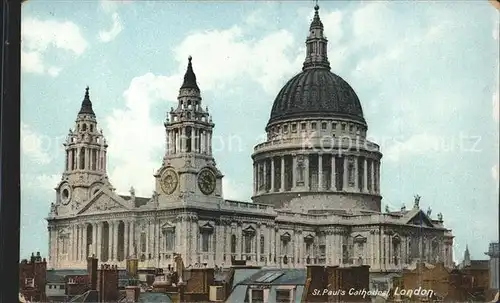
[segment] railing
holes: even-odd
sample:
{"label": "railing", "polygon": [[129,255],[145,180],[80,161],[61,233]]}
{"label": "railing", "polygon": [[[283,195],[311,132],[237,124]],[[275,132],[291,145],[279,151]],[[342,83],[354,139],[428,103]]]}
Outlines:
{"label": "railing", "polygon": [[221,208],[225,209],[229,208],[230,209],[245,209],[251,211],[256,211],[270,213],[274,213],[274,209],[273,207],[269,205],[261,204],[246,202],[241,202],[229,200],[224,200],[221,204]]}
{"label": "railing", "polygon": [[304,145],[304,147],[313,146],[317,143],[318,145],[325,145],[329,147],[334,146],[338,148],[361,148],[368,150],[375,151],[379,151],[380,148],[379,145],[363,139],[349,138],[337,138],[329,137],[326,141],[330,144],[325,144],[325,139],[327,137],[321,136],[316,137],[294,138],[276,139],[258,144],[254,147],[254,151],[258,151],[268,147],[288,145]]}

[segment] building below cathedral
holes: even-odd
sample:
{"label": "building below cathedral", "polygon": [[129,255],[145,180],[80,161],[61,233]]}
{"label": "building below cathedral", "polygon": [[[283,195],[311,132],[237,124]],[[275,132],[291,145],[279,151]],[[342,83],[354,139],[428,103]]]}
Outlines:
{"label": "building below cathedral", "polygon": [[449,268],[453,263],[451,231],[444,226],[442,214],[432,219],[430,210],[423,212],[419,206],[420,197],[416,196],[412,208],[397,211],[381,210],[380,173],[382,155],[377,144],[367,140],[368,126],[363,115],[361,103],[352,87],[339,76],[331,72],[327,54],[327,44],[317,5],[306,42],[307,49],[302,71],[288,81],[276,97],[266,129],[267,140],[255,146],[252,156],[254,170],[252,203],[224,199],[222,185],[223,174],[218,168],[212,153],[212,138],[214,124],[207,108],[202,107],[202,99],[190,56],[182,85],[179,91],[177,108],[171,110],[168,119],[164,122],[167,148],[155,176],[155,191],[151,197],[137,197],[132,188],[128,196],[116,194],[107,174],[107,142],[98,125],[87,87],[74,128],[70,130],[65,144],[66,163],[48,219],[49,243],[49,268],[85,268],[87,256],[95,255],[99,261],[125,268],[125,258],[137,255],[140,268],[166,267],[173,262],[174,253],[180,254],[186,266],[229,267],[234,260],[245,260],[247,264],[283,268],[302,268],[309,264],[338,265],[369,265],[372,274],[382,274],[399,271],[419,259],[431,263],[442,262]]}

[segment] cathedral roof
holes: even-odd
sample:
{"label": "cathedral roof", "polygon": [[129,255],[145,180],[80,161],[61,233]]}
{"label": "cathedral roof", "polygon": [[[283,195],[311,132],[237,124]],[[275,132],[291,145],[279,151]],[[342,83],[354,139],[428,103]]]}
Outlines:
{"label": "cathedral roof", "polygon": [[96,116],[93,110],[91,101],[89,97],[89,88],[87,85],[84,98],[82,102],[81,108],[78,114],[88,114]]}
{"label": "cathedral roof", "polygon": [[190,55],[188,58],[188,64],[186,72],[184,76],[184,81],[181,87],[181,89],[186,88],[192,88],[198,90],[199,90],[199,88],[196,82],[196,76],[193,70],[192,65],[192,58]]}
{"label": "cathedral roof", "polygon": [[319,7],[316,6],[313,20],[310,26],[310,36],[306,39],[307,51],[302,71],[287,82],[278,94],[274,101],[268,125],[274,122],[287,119],[297,119],[320,116],[324,117],[327,116],[353,119],[361,123],[366,124],[363,115],[362,107],[357,95],[351,86],[343,79],[330,71],[330,64],[327,57],[327,40],[323,35],[323,25],[319,16]]}

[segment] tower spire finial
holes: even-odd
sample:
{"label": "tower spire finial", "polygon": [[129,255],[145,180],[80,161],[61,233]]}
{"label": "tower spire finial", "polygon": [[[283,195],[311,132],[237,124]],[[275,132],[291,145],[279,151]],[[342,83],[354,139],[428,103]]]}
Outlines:
{"label": "tower spire finial", "polygon": [[192,66],[192,56],[188,56],[188,64],[186,72],[184,76],[184,81],[181,87],[181,89],[186,88],[193,88],[199,90],[199,89],[196,82],[196,76],[194,73]]}
{"label": "tower spire finial", "polygon": [[85,91],[84,99],[83,99],[80,111],[79,110],[79,114],[86,114],[95,115],[94,110],[93,112],[92,104],[90,100],[89,93],[89,87],[87,84]]}
{"label": "tower spire finial", "polygon": [[321,20],[319,16],[319,9],[318,0],[316,0],[314,9],[315,11],[313,19],[310,25],[309,35],[306,41],[307,49],[306,58],[303,66],[303,70],[313,68],[325,68],[330,69],[330,64],[328,60],[327,53],[327,40],[324,36],[324,27]]}

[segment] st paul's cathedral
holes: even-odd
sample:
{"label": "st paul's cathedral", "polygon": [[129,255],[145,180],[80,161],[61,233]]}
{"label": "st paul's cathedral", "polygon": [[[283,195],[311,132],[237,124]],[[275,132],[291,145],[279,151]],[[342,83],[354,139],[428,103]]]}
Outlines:
{"label": "st paul's cathedral", "polygon": [[334,265],[369,264],[371,273],[377,276],[399,271],[419,260],[431,263],[442,262],[450,268],[453,263],[451,230],[445,228],[441,213],[434,219],[429,211],[421,211],[417,195],[412,206],[395,211],[381,210],[380,174],[382,154],[377,144],[367,140],[368,125],[365,120],[360,100],[351,86],[342,78],[331,71],[323,26],[317,5],[306,42],[307,49],[301,72],[289,80],[276,95],[266,127],[267,140],[255,146],[253,152],[253,202],[243,202],[223,199],[222,175],[212,154],[212,136],[215,124],[202,102],[201,90],[197,83],[191,56],[178,96],[177,108],[172,109],[164,122],[167,148],[155,174],[155,191],[151,197],[137,197],[132,187],[128,196],[117,194],[107,174],[107,142],[98,124],[87,87],[74,127],[70,130],[64,145],[66,153],[65,168],[47,219],[49,235],[49,268],[86,268],[87,257],[94,255],[101,261],[124,269],[127,257],[136,256],[139,260],[139,268],[164,268],[173,263],[173,254],[180,254],[186,266],[229,267],[234,260],[245,260],[248,265],[284,268],[302,268],[309,264]]}

